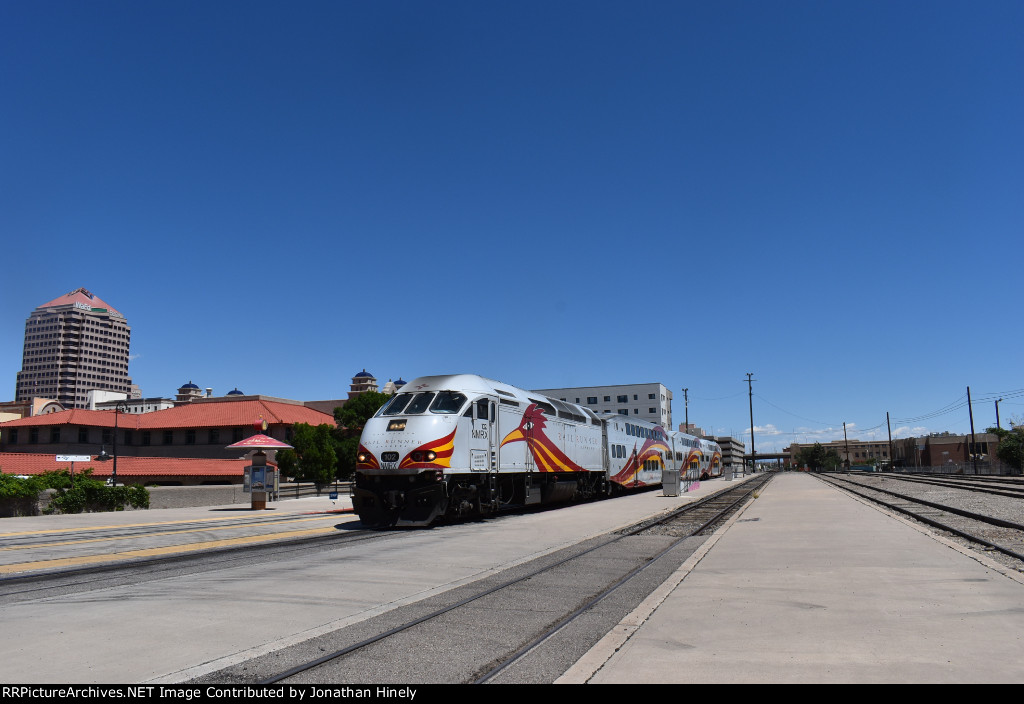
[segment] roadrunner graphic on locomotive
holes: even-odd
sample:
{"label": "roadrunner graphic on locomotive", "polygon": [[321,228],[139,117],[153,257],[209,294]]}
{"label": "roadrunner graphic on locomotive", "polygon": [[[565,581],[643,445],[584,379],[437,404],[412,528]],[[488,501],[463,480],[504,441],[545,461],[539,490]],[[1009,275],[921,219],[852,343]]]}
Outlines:
{"label": "roadrunner graphic on locomotive", "polygon": [[721,449],[714,443],[615,414],[598,414],[590,409],[474,375],[423,376],[406,384],[365,425],[360,440],[353,494],[354,509],[366,526],[428,525],[443,516],[486,516],[506,508],[598,497],[661,483],[662,471],[684,472],[690,479],[721,474]]}

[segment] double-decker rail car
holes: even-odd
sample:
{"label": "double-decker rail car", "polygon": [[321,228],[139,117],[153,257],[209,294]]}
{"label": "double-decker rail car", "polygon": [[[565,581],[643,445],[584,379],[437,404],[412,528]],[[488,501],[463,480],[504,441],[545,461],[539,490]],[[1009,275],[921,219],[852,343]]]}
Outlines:
{"label": "double-decker rail car", "polygon": [[721,476],[722,472],[722,452],[720,446],[716,443],[680,432],[670,433],[674,450],[672,454],[674,469],[680,472],[684,479],[692,481]]}
{"label": "double-decker rail car", "polygon": [[671,451],[671,439],[663,428],[647,421],[639,420],[630,420],[625,415],[607,414],[602,419],[605,426],[609,481],[615,486],[623,488],[635,488],[660,484],[663,471],[671,470],[666,461]]}
{"label": "double-decker rail car", "polygon": [[[360,439],[352,503],[362,522],[367,526],[428,525],[442,516],[486,516],[507,507],[592,498],[623,490],[661,484],[661,473],[692,466],[713,476],[715,464],[711,448],[682,442],[680,436],[700,444],[695,437],[669,432],[653,424],[616,415],[599,416],[590,409],[474,375],[421,376],[402,387],[365,425]],[[717,464],[719,474],[721,463],[719,450]]]}
{"label": "double-decker rail car", "polygon": [[606,427],[606,442],[609,458],[608,463],[609,479],[614,484],[625,488],[661,484],[662,472],[679,472],[683,478],[691,481],[721,476],[722,470],[722,455],[720,446],[713,442],[680,432],[666,431],[662,427],[650,422],[641,420],[631,420],[624,416],[608,414],[603,417]]}

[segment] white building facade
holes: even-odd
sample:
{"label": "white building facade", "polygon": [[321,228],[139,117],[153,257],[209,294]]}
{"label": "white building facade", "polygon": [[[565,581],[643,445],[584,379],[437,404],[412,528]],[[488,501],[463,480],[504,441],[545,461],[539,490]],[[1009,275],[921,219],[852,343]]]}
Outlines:
{"label": "white building facade", "polygon": [[600,413],[616,413],[630,418],[647,420],[661,426],[667,430],[672,430],[672,392],[662,384],[657,383],[636,384],[548,389],[535,389],[535,391],[565,401],[578,404]]}

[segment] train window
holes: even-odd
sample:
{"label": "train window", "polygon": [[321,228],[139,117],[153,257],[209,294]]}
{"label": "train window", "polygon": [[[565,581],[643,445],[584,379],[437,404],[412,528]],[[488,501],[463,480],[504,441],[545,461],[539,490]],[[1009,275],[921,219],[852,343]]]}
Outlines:
{"label": "train window", "polygon": [[409,414],[419,414],[425,412],[430,404],[434,397],[434,392],[422,392],[417,394],[409,406],[406,412]]}
{"label": "train window", "polygon": [[380,410],[380,415],[396,415],[402,413],[404,409],[411,399],[413,395],[408,393],[404,393],[396,396]]}
{"label": "train window", "polygon": [[430,407],[430,411],[434,413],[445,414],[454,414],[459,412],[466,401],[466,396],[458,392],[446,391],[437,392],[437,398]]}
{"label": "train window", "polygon": [[476,405],[477,410],[476,415],[476,419],[486,420],[488,419],[489,407],[489,402],[487,398],[482,398],[477,400]]}

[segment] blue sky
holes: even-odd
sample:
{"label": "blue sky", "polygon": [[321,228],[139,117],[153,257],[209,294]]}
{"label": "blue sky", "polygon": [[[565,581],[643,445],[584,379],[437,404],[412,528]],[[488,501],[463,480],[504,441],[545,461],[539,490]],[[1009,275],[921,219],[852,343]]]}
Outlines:
{"label": "blue sky", "polygon": [[884,436],[886,411],[896,433],[969,430],[965,388],[971,386],[977,429],[994,424],[995,397],[1003,420],[1024,415],[1019,304],[1024,216],[1024,2],[792,1],[638,2],[123,2],[0,3],[0,214],[4,267],[0,370],[12,399],[26,318],[34,307],[83,285],[124,313],[133,330],[130,374],[146,396],[169,396],[183,383],[307,400],[344,397],[352,375],[365,367],[380,379],[458,372],[478,373],[526,388],[661,381],[675,392],[674,419],[683,422],[682,388],[689,388],[691,421],[717,433],[748,437],[747,372],[754,373],[754,421],[759,451],[817,439]]}

